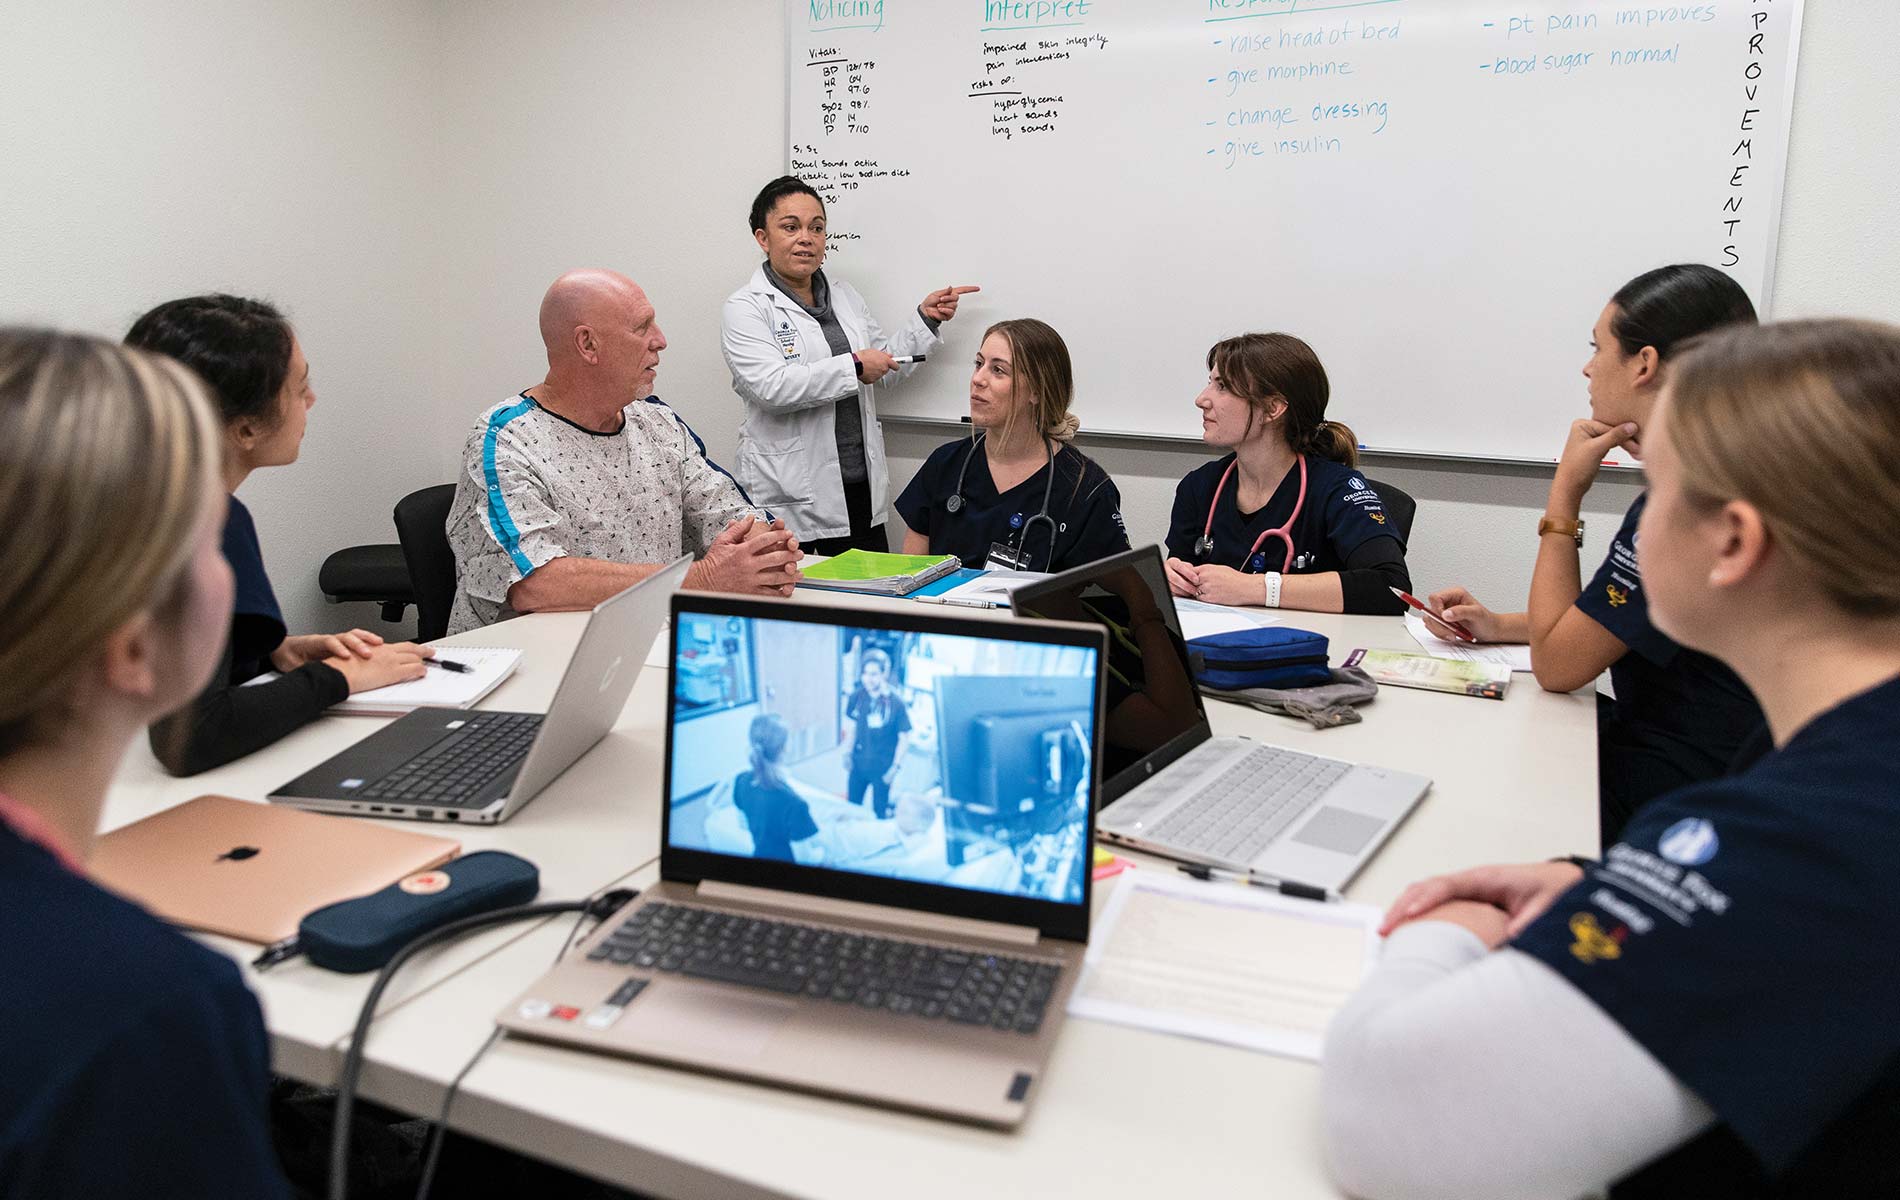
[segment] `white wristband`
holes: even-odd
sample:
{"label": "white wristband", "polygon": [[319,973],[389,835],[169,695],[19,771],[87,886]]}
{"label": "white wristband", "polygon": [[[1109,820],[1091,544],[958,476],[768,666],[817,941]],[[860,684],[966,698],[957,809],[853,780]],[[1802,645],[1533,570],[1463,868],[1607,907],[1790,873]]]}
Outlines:
{"label": "white wristband", "polygon": [[1281,601],[1282,573],[1277,572],[1266,572],[1263,577],[1265,582],[1265,592],[1264,605],[1269,608],[1279,608]]}

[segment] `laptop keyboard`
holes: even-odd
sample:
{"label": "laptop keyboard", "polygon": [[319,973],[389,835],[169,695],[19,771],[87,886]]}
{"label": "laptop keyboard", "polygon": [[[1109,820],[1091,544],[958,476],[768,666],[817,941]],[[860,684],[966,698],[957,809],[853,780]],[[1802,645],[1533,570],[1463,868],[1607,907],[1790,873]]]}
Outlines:
{"label": "laptop keyboard", "polygon": [[1257,747],[1222,772],[1148,831],[1151,839],[1221,861],[1245,864],[1253,859],[1351,769],[1349,764],[1270,747]]}
{"label": "laptop keyboard", "polygon": [[532,745],[544,718],[539,714],[517,713],[470,714],[465,725],[413,758],[352,794],[352,799],[372,799],[420,805],[455,805],[473,800],[493,778],[518,764]]}
{"label": "laptop keyboard", "polygon": [[642,906],[588,955],[588,959],[857,1005],[864,1008],[1029,1034],[1038,1032],[1061,968],[1058,962],[1016,958],[655,901]]}

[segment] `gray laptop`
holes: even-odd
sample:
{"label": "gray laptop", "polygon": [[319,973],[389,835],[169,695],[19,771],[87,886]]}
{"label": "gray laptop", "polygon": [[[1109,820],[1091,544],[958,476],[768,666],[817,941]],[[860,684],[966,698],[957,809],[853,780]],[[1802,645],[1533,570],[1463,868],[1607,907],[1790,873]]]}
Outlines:
{"label": "gray laptop", "polygon": [[420,707],[272,792],[271,801],[323,812],[486,824],[511,816],[597,743],[619,717],[647,653],[665,623],[668,602],[692,561],[689,554],[594,607],[546,714]]}
{"label": "gray laptop", "polygon": [[999,1126],[1017,1125],[1035,1099],[1083,957],[1090,913],[1091,827],[1098,782],[1103,631],[1085,625],[956,617],[920,606],[899,612],[680,593],[674,600],[660,883],[651,887],[497,1016],[508,1031],[555,1042]]}
{"label": "gray laptop", "polygon": [[1332,893],[1349,881],[1425,794],[1432,781],[1422,776],[1308,754],[1238,737],[1213,737],[1194,678],[1159,548],[1149,545],[1066,572],[1011,592],[1012,609],[1020,616],[1093,622],[1109,629],[1108,694],[1104,731],[1104,800],[1097,831],[1103,838],[1162,855]]}

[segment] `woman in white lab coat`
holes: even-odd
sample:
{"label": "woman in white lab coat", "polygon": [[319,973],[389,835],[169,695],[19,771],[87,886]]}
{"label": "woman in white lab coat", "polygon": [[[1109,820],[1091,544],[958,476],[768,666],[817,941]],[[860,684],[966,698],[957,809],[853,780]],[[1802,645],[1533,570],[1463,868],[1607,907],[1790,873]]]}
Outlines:
{"label": "woman in white lab coat", "polygon": [[960,297],[976,287],[946,287],[930,293],[899,329],[886,334],[851,285],[825,277],[826,214],[820,196],[800,179],[786,175],[767,184],[752,204],[749,225],[766,258],[748,282],[724,302],[721,349],[746,412],[739,436],[737,476],[752,501],[784,520],[808,552],[830,555],[854,546],[883,552],[890,547],[883,524],[888,488],[883,441],[873,402],[873,386],[893,372],[900,376],[940,341],[936,327],[955,315]]}

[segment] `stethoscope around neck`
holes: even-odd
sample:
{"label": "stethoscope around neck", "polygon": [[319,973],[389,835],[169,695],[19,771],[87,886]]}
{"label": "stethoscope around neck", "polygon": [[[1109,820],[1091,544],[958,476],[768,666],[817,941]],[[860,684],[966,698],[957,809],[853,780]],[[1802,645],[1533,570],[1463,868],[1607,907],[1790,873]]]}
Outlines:
{"label": "stethoscope around neck", "polygon": [[[1044,441],[1047,477],[1040,510],[1017,527],[1010,536],[1010,543],[1018,549],[1019,554],[1026,554],[1029,531],[1039,520],[1046,525],[1049,545],[1044,570],[1052,568],[1056,536],[1058,531],[1056,522],[1049,512],[1054,480],[1053,461],[1054,455],[1045,436]],[[945,510],[955,516],[964,506],[964,487],[968,469],[974,457],[976,449],[987,437],[987,430],[983,430],[973,438],[960,468],[954,493],[945,502]]]}
{"label": "stethoscope around neck", "polygon": [[[1298,570],[1310,565],[1312,555],[1297,555],[1291,533],[1302,512],[1307,491],[1308,471],[1304,454],[1298,456],[1299,487],[1295,505],[1286,522],[1280,526],[1266,530],[1257,537],[1240,566],[1242,573],[1259,573],[1265,570],[1265,557],[1261,548],[1268,540],[1278,538],[1285,546],[1284,572]],[[1238,466],[1238,456],[1223,473],[1214,491],[1209,507],[1203,534],[1193,545],[1194,554],[1201,560],[1209,559],[1214,549],[1212,529],[1222,491]]]}

